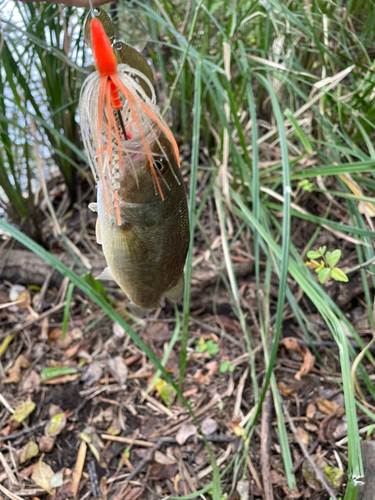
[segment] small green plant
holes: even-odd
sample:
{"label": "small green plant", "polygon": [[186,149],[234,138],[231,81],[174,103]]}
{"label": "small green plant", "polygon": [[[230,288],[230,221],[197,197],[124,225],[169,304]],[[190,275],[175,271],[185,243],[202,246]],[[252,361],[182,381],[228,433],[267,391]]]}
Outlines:
{"label": "small green plant", "polygon": [[196,347],[196,352],[206,352],[211,356],[212,356],[218,352],[218,345],[210,340],[206,342],[204,338],[202,337],[201,337],[198,342],[197,346]]}
{"label": "small green plant", "polygon": [[224,360],[226,361],[222,362],[219,369],[220,373],[231,372],[232,372],[236,369],[235,368],[231,363],[229,360]]}
{"label": "small green plant", "polygon": [[303,190],[308,192],[312,192],[313,186],[313,184],[309,181],[306,179],[304,179],[299,182],[298,181],[298,186],[302,188]]}
{"label": "small green plant", "polygon": [[[318,275],[318,279],[320,283],[324,284],[329,277],[337,281],[348,282],[349,280],[346,274],[339,268],[335,267],[340,259],[341,255],[341,250],[337,249],[332,252],[326,252],[326,246],[322,246],[316,251],[309,251],[307,254],[308,259],[311,259],[305,264],[310,268],[315,270]],[[319,262],[318,259],[322,259]]]}

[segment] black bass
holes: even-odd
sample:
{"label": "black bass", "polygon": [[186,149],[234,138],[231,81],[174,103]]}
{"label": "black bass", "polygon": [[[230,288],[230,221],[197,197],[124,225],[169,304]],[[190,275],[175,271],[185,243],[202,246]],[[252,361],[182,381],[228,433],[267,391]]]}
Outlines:
{"label": "black bass", "polygon": [[168,126],[162,117],[156,104],[155,92],[151,81],[139,67],[139,64],[117,64],[124,49],[118,51],[117,60],[109,39],[99,19],[93,18],[90,23],[92,47],[97,70],[86,79],[82,88],[79,107],[82,136],[89,162],[98,184],[97,203],[89,206],[98,213],[96,234],[98,243],[102,244],[103,250],[108,266],[98,279],[114,279],[131,301],[133,310],[140,314],[159,307],[165,296],[178,301],[183,295],[183,270],[189,243],[189,225],[186,195],[179,167],[179,154],[177,144]]}

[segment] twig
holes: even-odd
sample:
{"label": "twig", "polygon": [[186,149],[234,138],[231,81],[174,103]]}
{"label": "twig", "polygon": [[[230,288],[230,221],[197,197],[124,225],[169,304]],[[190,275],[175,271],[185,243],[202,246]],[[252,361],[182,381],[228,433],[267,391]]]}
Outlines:
{"label": "twig", "polygon": [[83,470],[85,459],[86,457],[87,445],[85,441],[81,441],[81,443],[78,452],[72,480],[71,491],[74,498],[76,499],[78,493],[79,485]]}
{"label": "twig", "polygon": [[0,392],[0,401],[7,410],[12,414],[13,414],[15,410],[14,410],[2,394]]}
{"label": "twig", "polygon": [[0,441],[9,441],[14,440],[22,436],[26,436],[34,434],[35,432],[46,425],[47,421],[47,420],[39,422],[31,427],[25,428],[20,431],[12,433],[7,436],[4,436],[0,437]]}
{"label": "twig", "polygon": [[51,308],[44,312],[44,313],[40,314],[38,318],[34,318],[27,322],[23,324],[21,324],[15,327],[10,333],[13,334],[17,333],[40,321],[46,317],[50,315],[55,313],[61,309],[65,307],[66,301],[63,302]]}
{"label": "twig", "polygon": [[271,442],[270,435],[270,427],[272,407],[272,397],[271,390],[268,388],[262,407],[261,434],[260,441],[261,439],[260,448],[260,455],[262,478],[263,488],[265,500],[274,500],[271,478],[270,461],[270,446]]}
{"label": "twig", "polygon": [[[141,440],[135,440],[131,438],[118,436],[114,436],[106,434],[101,434],[101,438],[104,440],[112,441],[129,444],[133,444],[137,446],[147,447],[151,448],[156,443],[160,442],[163,444],[170,444],[174,445],[178,444],[177,440],[173,437],[168,436],[157,438],[151,438],[147,441]],[[235,441],[238,437],[233,435],[230,436],[226,435],[213,434],[209,435],[205,435],[205,439],[209,442],[222,443]],[[203,442],[202,436],[197,435],[195,436],[190,436],[184,444],[188,443],[199,442]]]}
{"label": "twig", "polygon": [[307,460],[308,460],[311,466],[314,471],[316,477],[331,497],[332,500],[337,500],[335,493],[327,483],[325,479],[324,475],[320,469],[316,465],[310,455],[304,444],[298,434],[297,430],[289,413],[283,401],[282,402],[283,410],[295,439],[298,443],[302,452]]}
{"label": "twig", "polygon": [[98,478],[96,470],[96,465],[95,460],[91,460],[93,461],[89,462],[87,467],[88,469],[90,481],[92,487],[92,491],[94,498],[101,498],[102,496],[100,491]]}
{"label": "twig", "polygon": [[10,500],[24,500],[19,496],[11,492],[3,486],[0,483],[0,491],[6,495]]}
{"label": "twig", "polygon": [[135,477],[148,463],[152,461],[153,457],[155,451],[158,450],[163,443],[161,441],[156,443],[155,443],[148,454],[134,469],[129,475],[126,480],[125,483],[127,483]]}

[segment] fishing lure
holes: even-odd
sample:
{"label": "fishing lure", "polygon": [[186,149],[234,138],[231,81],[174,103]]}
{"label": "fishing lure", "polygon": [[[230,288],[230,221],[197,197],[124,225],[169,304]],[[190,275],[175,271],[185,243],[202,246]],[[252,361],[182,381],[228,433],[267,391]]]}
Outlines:
{"label": "fishing lure", "polygon": [[177,300],[183,295],[183,270],[189,243],[189,223],[186,196],[180,171],[178,147],[171,131],[159,112],[153,85],[144,72],[133,65],[118,63],[126,54],[126,50],[118,50],[117,58],[100,20],[94,17],[90,21],[90,41],[97,70],[86,79],[81,90],[79,109],[83,141],[92,171],[97,181],[97,203],[89,205],[98,215],[96,230],[97,242],[101,244],[108,266],[98,279],[114,279],[131,300],[131,308],[139,315],[160,306],[164,296]]}

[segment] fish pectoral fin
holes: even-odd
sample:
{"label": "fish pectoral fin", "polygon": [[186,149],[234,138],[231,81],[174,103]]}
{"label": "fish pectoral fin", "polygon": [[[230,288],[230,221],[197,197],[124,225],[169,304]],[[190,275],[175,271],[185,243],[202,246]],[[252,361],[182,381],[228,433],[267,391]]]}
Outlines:
{"label": "fish pectoral fin", "polygon": [[112,274],[112,273],[109,268],[110,267],[106,267],[103,271],[99,276],[94,279],[103,281],[107,280],[110,280],[115,281],[115,279]]}
{"label": "fish pectoral fin", "polygon": [[184,287],[184,277],[182,273],[178,280],[176,285],[165,293],[165,296],[169,299],[175,302],[179,301],[183,297]]}
{"label": "fish pectoral fin", "polygon": [[141,307],[136,305],[131,302],[127,302],[126,306],[130,311],[132,313],[141,318],[143,318],[149,314],[152,310],[153,309],[149,309]]}
{"label": "fish pectoral fin", "polygon": [[91,203],[88,206],[88,207],[91,211],[96,212],[98,211],[98,204],[95,202]]}
{"label": "fish pectoral fin", "polygon": [[99,218],[97,218],[96,223],[96,240],[98,244],[102,244],[102,240],[101,229]]}

